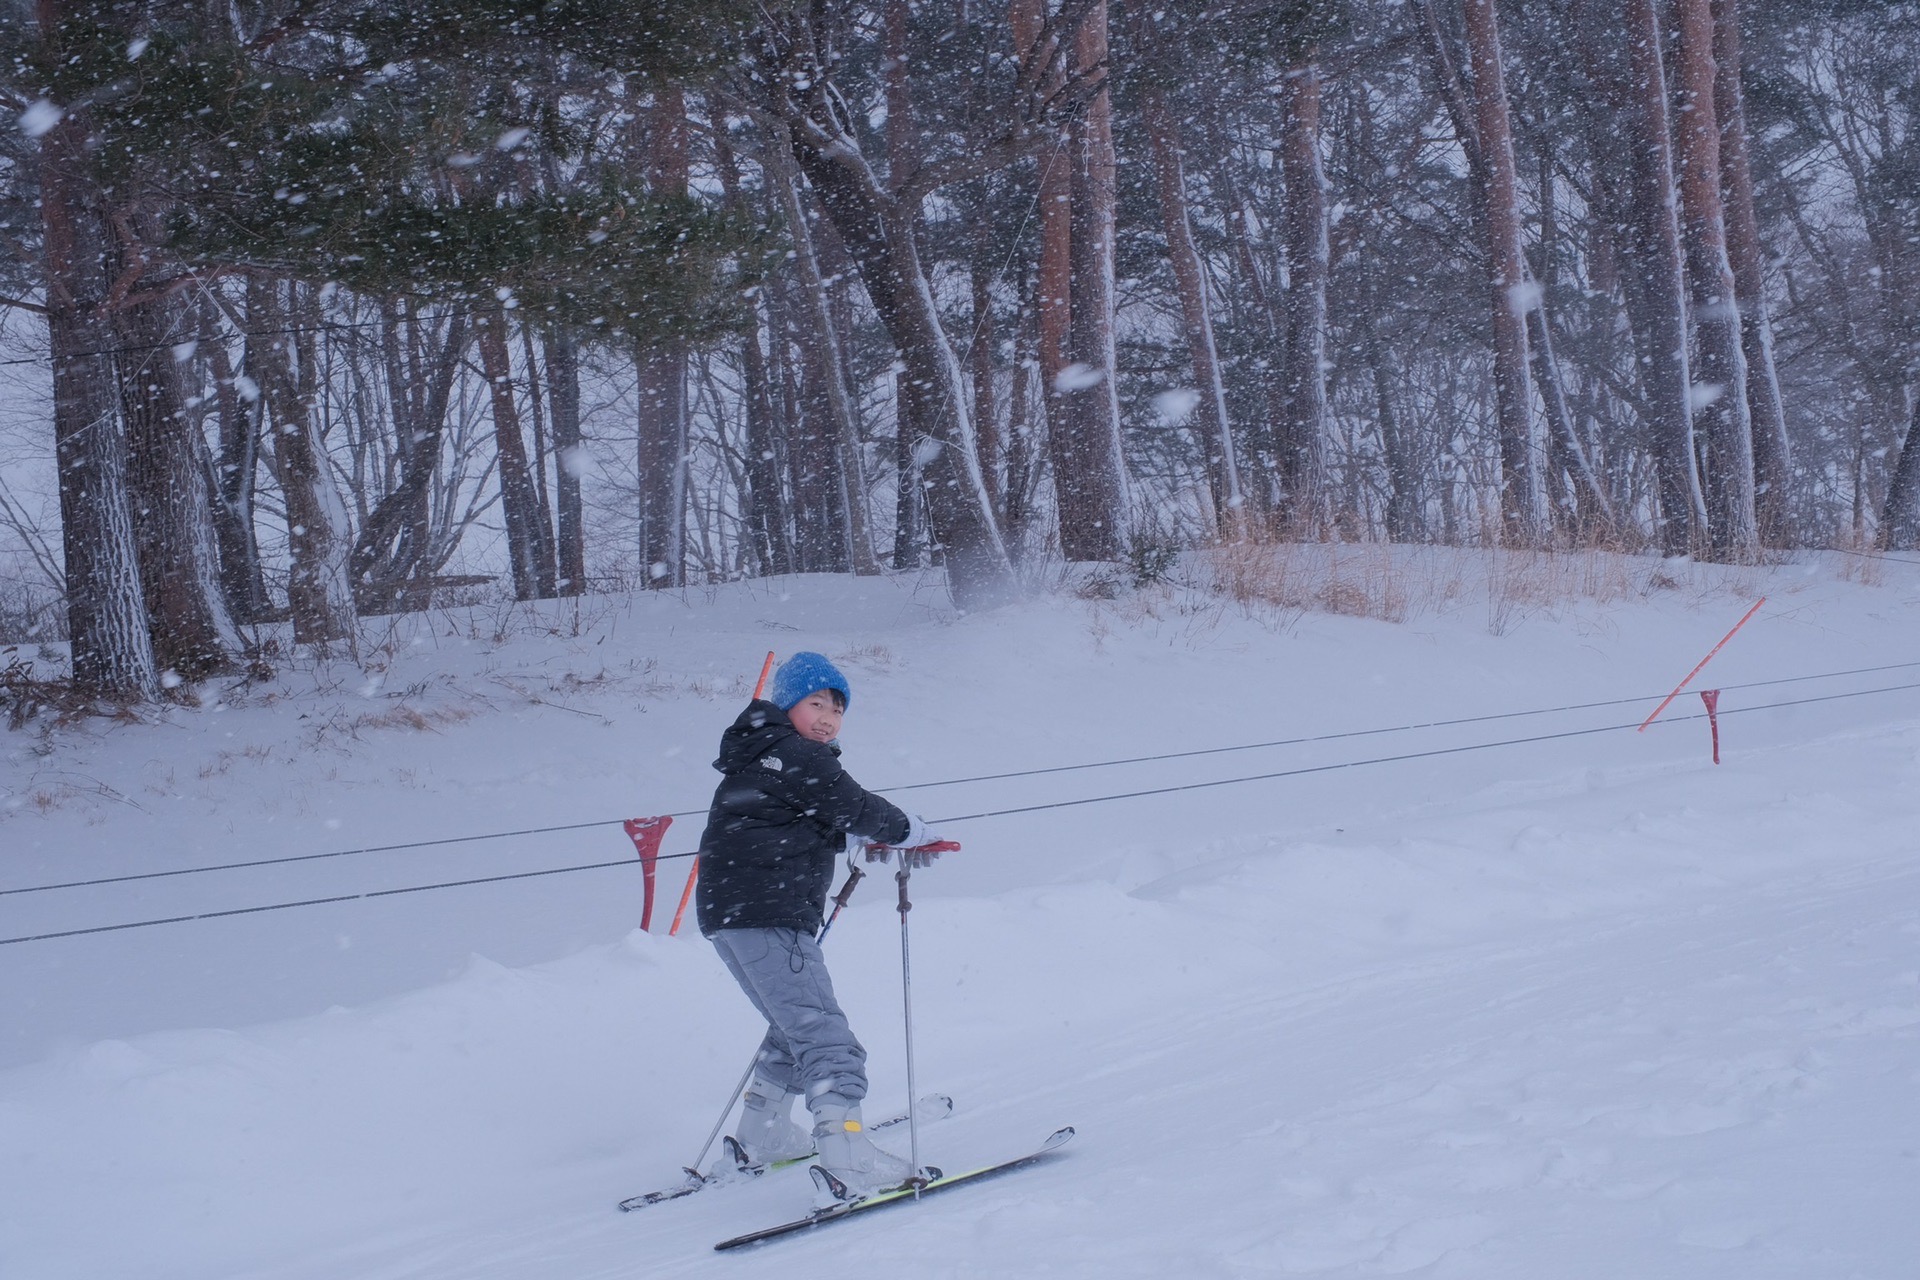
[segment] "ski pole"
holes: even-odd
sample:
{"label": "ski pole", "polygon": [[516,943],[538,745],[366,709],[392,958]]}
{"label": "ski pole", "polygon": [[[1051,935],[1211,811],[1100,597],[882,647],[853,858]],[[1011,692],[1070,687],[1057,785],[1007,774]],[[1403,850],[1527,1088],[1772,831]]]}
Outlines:
{"label": "ski pole", "polygon": [[916,1201],[924,1184],[918,1152],[917,1094],[914,1057],[908,914],[912,907],[908,893],[911,859],[906,850],[900,850],[900,868],[896,874],[898,889],[898,908],[901,924],[901,945],[903,980],[903,998],[908,1106],[907,1110],[912,1173],[909,1180]]}
{"label": "ski pole", "polygon": [[816,944],[823,944],[828,933],[849,900],[855,888],[865,874],[864,869],[850,863],[848,877],[840,890],[832,899],[834,909],[823,925],[816,939]]}
{"label": "ski pole", "polygon": [[759,1050],[757,1046],[744,1071],[736,1083],[694,1162],[683,1167],[696,1183],[704,1182],[705,1178],[699,1171],[699,1166],[703,1162],[738,1100],[744,1091],[759,1060]]}
{"label": "ski pole", "polygon": [[[694,1162],[684,1167],[696,1180],[704,1180],[698,1171],[747,1085],[759,1060],[759,1050],[757,1046],[744,1071],[728,1096],[721,1112]],[[823,942],[834,921],[846,905],[859,881],[864,877],[864,870],[856,866],[850,866],[847,880],[833,899],[834,909],[816,938],[816,945]]]}

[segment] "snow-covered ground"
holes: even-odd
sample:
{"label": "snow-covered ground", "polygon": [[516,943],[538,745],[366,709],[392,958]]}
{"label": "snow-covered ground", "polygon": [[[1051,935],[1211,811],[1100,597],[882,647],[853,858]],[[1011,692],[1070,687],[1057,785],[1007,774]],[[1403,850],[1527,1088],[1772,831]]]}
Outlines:
{"label": "snow-covered ground", "polygon": [[[1056,593],[988,614],[955,618],[931,581],[808,578],[638,599],[433,614],[376,628],[360,654],[131,722],[14,732],[0,740],[0,939],[334,897],[325,904],[0,945],[0,1275],[12,1280],[406,1277],[487,1280],[686,1275],[1682,1277],[1911,1277],[1920,1248],[1920,628],[1920,566],[1827,559],[1742,571],[1594,557],[1552,562],[1450,553],[1314,553],[1286,570],[1329,603],[1395,618],[1340,616],[1175,587],[1092,601]],[[915,880],[911,920],[918,1079],[959,1106],[922,1135],[922,1158],[954,1169],[1019,1150],[1065,1122],[1080,1134],[1060,1158],[1005,1179],[733,1256],[712,1243],[805,1210],[811,1190],[798,1170],[623,1216],[615,1200],[669,1182],[698,1148],[758,1034],[750,1010],[698,935],[663,936],[687,863],[663,862],[654,934],[639,933],[640,877],[618,819],[678,811],[666,852],[690,850],[713,782],[708,760],[769,648],[829,652],[856,682],[844,741],[853,774],[937,821],[967,846]],[[872,1052],[875,1114],[905,1100],[893,884],[870,879],[827,943],[842,998]],[[1768,602],[1695,683],[1722,693],[1722,766],[1691,691],[1644,734],[1632,728],[1762,594]],[[21,893],[34,886],[320,854],[301,862]],[[376,897],[353,894],[605,862],[607,868]],[[951,780],[1242,745],[1240,750],[957,784]],[[355,854],[349,850],[565,826],[574,829]]]}

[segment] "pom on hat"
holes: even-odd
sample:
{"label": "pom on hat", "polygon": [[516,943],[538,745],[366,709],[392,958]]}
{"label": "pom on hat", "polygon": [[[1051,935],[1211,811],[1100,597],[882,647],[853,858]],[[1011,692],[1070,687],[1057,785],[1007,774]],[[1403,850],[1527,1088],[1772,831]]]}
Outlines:
{"label": "pom on hat", "polygon": [[792,655],[776,671],[766,697],[783,710],[789,710],[810,695],[823,690],[833,690],[840,693],[845,705],[850,706],[851,697],[849,684],[843,673],[821,654],[802,650]]}

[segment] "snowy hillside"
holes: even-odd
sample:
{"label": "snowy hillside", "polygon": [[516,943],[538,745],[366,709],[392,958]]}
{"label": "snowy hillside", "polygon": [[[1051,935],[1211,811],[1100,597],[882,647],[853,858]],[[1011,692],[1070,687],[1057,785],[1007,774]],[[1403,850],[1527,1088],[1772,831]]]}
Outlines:
{"label": "snowy hillside", "polygon": [[[358,661],[297,669],[135,722],[24,729],[0,739],[0,940],[5,1015],[0,1020],[0,1275],[9,1280],[290,1280],[705,1276],[1422,1276],[1485,1279],[1910,1277],[1920,1244],[1920,566],[1818,557],[1774,569],[1360,551],[1299,557],[1296,596],[1371,617],[1300,610],[1285,592],[1158,586],[1100,601],[1062,593],[958,618],[931,581],[827,578],[405,618],[371,636]],[[805,1211],[811,1190],[798,1170],[623,1216],[615,1201],[675,1180],[758,1037],[753,1014],[704,940],[664,935],[688,864],[664,861],[652,935],[637,932],[642,882],[620,819],[677,812],[665,852],[690,851],[712,786],[711,751],[770,649],[826,651],[855,681],[843,742],[850,771],[966,844],[912,882],[917,1076],[958,1101],[954,1118],[922,1130],[922,1158],[955,1169],[1020,1151],[1063,1123],[1079,1136],[1057,1159],[998,1181],[731,1256],[713,1242]],[[903,1103],[899,935],[891,882],[866,882],[826,946],[843,1002],[872,1054],[874,1115]],[[1721,766],[1691,688],[1644,734],[1633,729],[1760,596],[1768,601],[1693,685],[1721,689]]]}

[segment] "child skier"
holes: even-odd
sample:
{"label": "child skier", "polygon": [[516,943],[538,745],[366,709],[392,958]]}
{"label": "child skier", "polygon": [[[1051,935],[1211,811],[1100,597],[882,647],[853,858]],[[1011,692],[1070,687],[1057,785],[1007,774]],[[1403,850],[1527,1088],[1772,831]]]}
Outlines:
{"label": "child skier", "polygon": [[[736,1136],[750,1158],[762,1162],[817,1155],[822,1166],[860,1193],[903,1184],[914,1172],[907,1161],[874,1145],[862,1129],[860,1105],[867,1091],[865,1054],[836,1000],[817,941],[836,864],[850,834],[906,851],[937,841],[924,822],[858,785],[841,767],[836,739],[851,698],[847,678],[821,654],[800,651],[777,668],[768,697],[751,702],[724,734],[715,767],[722,773],[699,848],[698,923],[767,1025]],[[812,1118],[811,1136],[790,1119],[793,1095],[802,1094]]]}

